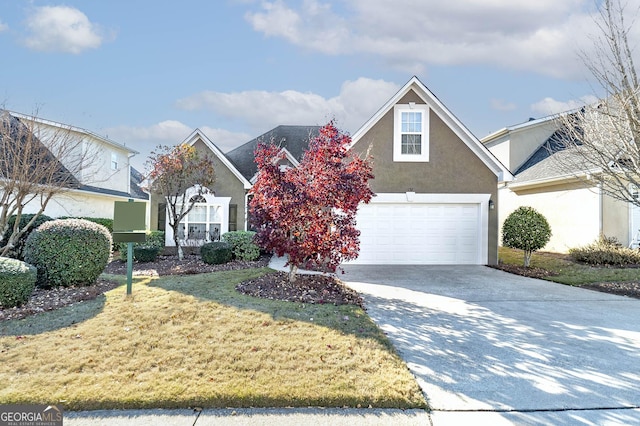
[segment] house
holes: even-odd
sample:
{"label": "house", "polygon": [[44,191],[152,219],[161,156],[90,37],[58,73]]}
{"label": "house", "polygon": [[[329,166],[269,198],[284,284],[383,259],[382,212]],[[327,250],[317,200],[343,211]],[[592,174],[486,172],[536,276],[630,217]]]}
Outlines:
{"label": "house", "polygon": [[357,223],[361,233],[360,256],[354,263],[370,264],[497,264],[498,234],[498,182],[510,180],[511,174],[417,77],[413,77],[352,136],[352,149],[363,155],[369,150],[374,159],[373,180],[369,183],[376,195],[369,204],[359,208]]}
{"label": "house", "polygon": [[564,149],[564,144],[558,143],[562,135],[558,116],[549,116],[500,129],[481,140],[514,175],[514,181],[502,183],[498,191],[500,200],[499,215],[502,221],[519,206],[531,206],[545,216],[551,226],[552,236],[544,250],[559,252],[566,252],[571,248],[587,245],[595,241],[601,234],[618,239],[624,245],[630,245],[640,228],[640,208],[632,204],[616,200],[604,193],[594,181],[589,181],[589,173],[574,166],[575,170],[567,168],[567,158],[572,155],[571,149]]}
{"label": "house", "polygon": [[[370,183],[376,195],[370,204],[361,206],[356,220],[361,231],[361,255],[354,263],[375,264],[497,264],[498,235],[497,194],[498,181],[508,180],[511,175],[489,151],[417,78],[413,78],[352,136],[351,149],[362,155],[369,151],[374,159],[374,178]],[[193,145],[214,157],[217,179],[211,193],[196,204],[197,212],[191,212],[185,221],[182,232],[187,236],[204,232],[213,237],[228,230],[248,229],[247,197],[258,168],[254,161],[254,151],[259,141],[277,143],[285,153],[285,165],[294,166],[300,161],[309,141],[318,132],[319,126],[280,126],[225,154],[198,129],[183,142]],[[164,206],[159,202],[153,209],[160,230],[164,227]]]}
{"label": "house", "polygon": [[[63,158],[56,158],[51,152],[52,160],[60,163],[60,173],[71,175],[66,178],[71,184],[69,189],[52,197],[43,213],[54,218],[63,216],[113,218],[114,201],[125,201],[129,199],[149,203],[149,196],[140,187],[142,175],[130,166],[130,158],[138,153],[135,150],[84,129],[56,122],[14,112],[0,111],[0,114],[7,114],[13,127],[24,133],[25,130],[33,133],[34,140],[49,150],[55,139],[66,138],[73,141],[74,149],[81,150],[89,161],[80,168],[70,163],[82,157],[74,157],[75,153],[70,153]],[[39,209],[39,203],[28,203],[22,213],[36,213]]]}
{"label": "house", "polygon": [[[180,238],[187,245],[199,245],[206,241],[217,240],[224,232],[250,229],[248,214],[248,194],[258,170],[254,160],[254,152],[259,142],[279,144],[285,154],[285,163],[290,166],[296,166],[304,153],[309,141],[318,132],[319,126],[289,126],[281,125],[246,143],[225,154],[199,129],[194,130],[182,143],[193,146],[202,153],[212,158],[216,175],[216,180],[213,186],[195,203],[193,208],[182,221]],[[151,210],[152,228],[165,231],[165,241],[168,246],[174,246],[173,231],[167,224],[166,215],[166,203],[153,197]]]}

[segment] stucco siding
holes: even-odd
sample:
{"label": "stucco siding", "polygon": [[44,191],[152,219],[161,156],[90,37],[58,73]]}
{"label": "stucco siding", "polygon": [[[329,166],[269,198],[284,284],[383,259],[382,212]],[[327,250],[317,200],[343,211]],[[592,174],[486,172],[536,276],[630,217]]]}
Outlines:
{"label": "stucco siding", "polygon": [[510,136],[510,149],[508,166],[509,170],[514,171],[524,164],[537,149],[555,132],[557,125],[552,120],[535,126],[513,131]]}
{"label": "stucco siding", "polygon": [[[359,153],[365,153],[369,148],[374,161],[373,172],[375,177],[370,183],[372,190],[376,193],[398,193],[413,192],[421,194],[437,194],[441,193],[458,194],[490,194],[493,202],[497,205],[497,177],[483,162],[438,116],[434,111],[430,110],[429,149],[429,162],[393,162],[394,112],[390,110],[374,124],[368,132],[359,139],[352,149]],[[488,224],[489,230],[488,252],[489,263],[497,263],[497,209],[489,212]],[[418,104],[425,104],[415,92],[410,92],[398,102],[404,104],[411,102]]]}
{"label": "stucco siding", "polygon": [[207,146],[199,139],[194,145],[196,149],[204,154],[208,155],[212,158],[215,172],[215,182],[213,187],[208,188],[214,192],[216,196],[223,197],[231,197],[230,204],[237,204],[237,224],[238,230],[245,230],[246,192],[241,181],[237,177],[217,156],[213,155]]}
{"label": "stucco siding", "polygon": [[600,195],[588,188],[580,188],[570,185],[563,185],[552,188],[536,189],[514,192],[504,187],[500,189],[499,196],[500,236],[502,232],[502,224],[511,212],[521,206],[531,206],[545,216],[551,227],[552,235],[550,241],[542,250],[563,253],[572,248],[592,243],[600,235],[600,220],[601,214]]}
{"label": "stucco siding", "polygon": [[630,207],[629,203],[617,200],[607,195],[603,195],[602,200],[603,211],[602,224],[602,233],[608,237],[613,237],[626,246],[629,244],[632,237],[630,229]]}

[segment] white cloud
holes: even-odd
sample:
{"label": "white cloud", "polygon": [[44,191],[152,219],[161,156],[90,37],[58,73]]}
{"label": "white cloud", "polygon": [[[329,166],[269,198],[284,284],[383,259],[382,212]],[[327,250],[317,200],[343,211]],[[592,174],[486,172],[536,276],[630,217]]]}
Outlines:
{"label": "white cloud", "polygon": [[[108,138],[116,142],[124,144],[141,153],[132,158],[132,165],[140,171],[144,170],[144,164],[147,160],[151,152],[159,146],[174,146],[184,141],[195,129],[177,120],[167,120],[145,127],[121,126],[108,128],[103,131]],[[244,133],[235,133],[227,130],[201,125],[200,130],[219,148],[224,152],[228,151],[250,140],[254,137]]]}
{"label": "white cloud", "polygon": [[[479,64],[499,65],[506,68],[532,71],[556,77],[576,76],[582,68],[575,52],[589,47],[588,37],[580,36],[594,31],[591,13],[594,2],[590,0],[542,0],[534,2],[516,2],[512,0],[460,0],[445,2],[369,0],[330,1],[304,0],[300,6],[291,6],[283,0],[262,1],[261,9],[246,13],[245,18],[255,30],[271,37],[280,37],[295,45],[329,54],[349,54],[360,53],[379,56],[401,69],[419,72],[429,64],[456,65]],[[339,12],[332,6],[344,4],[344,10]]]}
{"label": "white cloud", "polygon": [[547,97],[531,105],[531,110],[536,113],[543,115],[550,115],[559,113],[579,108],[585,105],[594,103],[599,99],[592,95],[586,95],[577,99],[565,101],[559,101],[549,97]]}
{"label": "white cloud", "polygon": [[0,20],[0,32],[6,31],[10,28],[9,27],[8,25],[4,23]]}
{"label": "white cloud", "polygon": [[46,6],[35,8],[27,19],[26,24],[30,35],[25,39],[26,46],[36,51],[51,51],[78,54],[85,50],[99,47],[104,39],[101,29],[95,24],[91,22],[85,14],[77,9],[65,6]]}
{"label": "white cloud", "polygon": [[517,109],[517,105],[515,103],[506,101],[507,100],[499,99],[491,99],[490,102],[491,108],[495,110],[502,111],[512,111],[516,109]]}
{"label": "white cloud", "polygon": [[372,116],[379,107],[399,89],[396,84],[384,81],[365,78],[360,78],[354,81],[346,81],[342,86],[338,97],[328,98],[313,93],[290,90],[279,92],[257,91],[248,91],[233,93],[224,93],[212,91],[204,91],[177,101],[178,107],[187,110],[208,109],[228,119],[243,121],[258,133],[281,124],[296,125],[321,125],[334,118],[338,127],[353,133]]}

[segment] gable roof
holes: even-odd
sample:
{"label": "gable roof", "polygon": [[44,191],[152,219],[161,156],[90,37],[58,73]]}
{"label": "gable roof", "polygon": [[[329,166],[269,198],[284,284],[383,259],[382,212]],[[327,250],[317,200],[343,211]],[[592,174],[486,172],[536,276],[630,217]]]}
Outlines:
{"label": "gable roof", "polygon": [[410,91],[414,91],[449,128],[460,138],[491,171],[497,176],[499,181],[509,181],[513,179],[512,175],[506,167],[500,163],[497,159],[450,111],[416,76],[414,76],[390,99],[361,127],[352,136],[352,146],[356,143],[389,111]]}
{"label": "gable roof", "polygon": [[[13,113],[6,110],[0,110],[0,125],[3,129],[0,133],[0,148],[5,144],[18,144],[10,149],[4,149],[7,155],[16,154],[16,149],[20,150],[24,146],[29,145],[29,149],[36,154],[39,159],[48,163],[54,163],[55,169],[55,173],[48,182],[56,181],[60,186],[64,186],[70,188],[79,188],[80,183],[76,178],[35,134],[29,135],[30,129]],[[0,162],[0,175],[10,175],[16,168],[15,160],[10,157],[3,159],[7,161]],[[34,170],[38,165],[35,161],[31,161],[28,166],[30,170]],[[23,156],[25,153],[17,153],[18,156]],[[43,181],[41,183],[47,183]]]}
{"label": "gable roof", "polygon": [[[578,176],[587,174],[582,166],[579,165],[583,163],[582,157],[576,153],[576,148],[572,146],[568,147],[566,140],[567,136],[565,131],[561,130],[556,130],[514,173],[514,182],[509,186],[516,187],[549,184],[568,179],[572,180]],[[577,146],[581,143],[576,142]]]}
{"label": "gable roof", "polygon": [[133,155],[139,154],[139,152],[120,143],[111,140],[106,137],[97,134],[88,130],[82,128],[69,125],[24,114],[11,111],[12,112],[7,111],[12,115],[20,119],[31,121],[35,123],[43,124],[62,129],[66,131],[70,131],[94,138],[106,144],[119,149],[124,150]]}
{"label": "gable roof", "polygon": [[240,173],[238,169],[212,141],[197,127],[182,143],[190,145],[194,144],[200,139],[209,149],[240,181],[243,185],[244,189],[250,189],[252,186],[248,179],[245,178],[242,173]]}
{"label": "gable roof", "polygon": [[302,159],[305,151],[308,147],[310,139],[318,135],[321,126],[287,125],[280,125],[275,128],[226,153],[226,155],[245,178],[250,181],[257,172],[257,167],[254,153],[257,147],[260,142],[269,143],[273,143],[282,148],[287,156],[290,156],[298,162]]}

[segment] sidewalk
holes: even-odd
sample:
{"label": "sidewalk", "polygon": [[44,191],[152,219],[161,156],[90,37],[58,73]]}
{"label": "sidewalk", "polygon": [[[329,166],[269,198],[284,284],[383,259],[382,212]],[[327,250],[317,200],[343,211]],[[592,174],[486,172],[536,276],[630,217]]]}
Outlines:
{"label": "sidewalk", "polygon": [[429,415],[425,410],[375,409],[306,408],[291,408],[269,409],[206,409],[199,412],[191,410],[128,410],[69,412],[64,412],[64,425],[69,426],[150,426],[154,425],[173,426],[241,426],[249,425],[256,426],[288,426],[311,425],[350,426],[354,425],[379,426],[395,425],[404,426],[426,426],[431,425]]}

